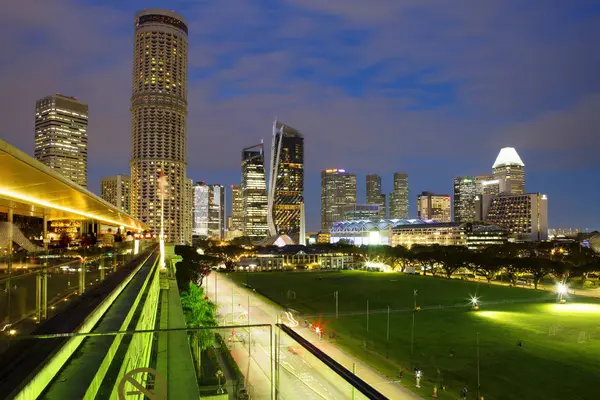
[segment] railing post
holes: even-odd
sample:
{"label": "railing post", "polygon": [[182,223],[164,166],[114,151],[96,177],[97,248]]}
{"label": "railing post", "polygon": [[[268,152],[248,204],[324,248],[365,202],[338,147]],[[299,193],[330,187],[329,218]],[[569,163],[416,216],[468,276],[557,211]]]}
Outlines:
{"label": "railing post", "polygon": [[37,272],[36,277],[36,320],[39,324],[40,323],[42,318],[42,274]]}
{"label": "railing post", "polygon": [[84,260],[80,261],[79,281],[79,294],[82,295],[85,291],[85,276],[86,268]]}
{"label": "railing post", "polygon": [[41,292],[42,298],[42,312],[41,319],[46,320],[48,315],[47,310],[48,312],[48,303],[47,305],[48,297],[47,291],[48,283],[48,274],[47,269],[45,266],[42,272],[42,278]]}

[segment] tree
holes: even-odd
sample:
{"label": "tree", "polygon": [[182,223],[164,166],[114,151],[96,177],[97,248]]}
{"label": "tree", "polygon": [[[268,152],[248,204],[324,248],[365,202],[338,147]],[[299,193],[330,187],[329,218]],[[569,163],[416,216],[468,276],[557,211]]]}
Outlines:
{"label": "tree", "polygon": [[493,279],[495,279],[498,274],[502,268],[502,264],[501,260],[496,257],[494,257],[492,253],[485,248],[482,252],[472,252],[469,257],[469,264],[476,272],[485,277],[489,285]]}
{"label": "tree", "polygon": [[[216,326],[217,322],[215,316],[216,306],[204,297],[203,289],[192,283],[189,283],[188,291],[181,291],[181,302],[186,322],[187,327],[192,329],[195,328]],[[197,373],[200,374],[201,368],[201,353],[212,345],[214,338],[214,332],[211,330],[204,329],[200,330],[188,331],[188,338],[196,363]]]}
{"label": "tree", "polygon": [[551,273],[554,269],[560,268],[559,261],[536,257],[536,258],[531,257],[529,258],[522,259],[526,270],[532,275],[533,283],[536,290],[540,281],[547,275]]}

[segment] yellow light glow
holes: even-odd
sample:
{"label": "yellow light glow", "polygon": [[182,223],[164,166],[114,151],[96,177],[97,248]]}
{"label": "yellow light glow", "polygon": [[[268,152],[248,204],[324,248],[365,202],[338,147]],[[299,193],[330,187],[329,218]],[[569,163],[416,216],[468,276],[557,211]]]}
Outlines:
{"label": "yellow light glow", "polygon": [[578,314],[576,313],[593,314],[600,314],[600,305],[596,304],[576,303],[572,303],[568,304],[553,304],[548,306],[552,312],[563,313]]}
{"label": "yellow light glow", "polygon": [[[4,188],[0,188],[0,195],[13,198],[17,200],[59,210],[82,216],[87,218],[109,223],[119,227],[122,223],[94,214],[84,212],[67,207],[62,206],[58,205],[39,199],[9,190]],[[141,230],[140,226],[132,225],[124,225],[137,230]]]}
{"label": "yellow light glow", "polygon": [[8,335],[15,336],[17,333],[18,332],[14,329],[10,329],[8,333],[10,334]]}

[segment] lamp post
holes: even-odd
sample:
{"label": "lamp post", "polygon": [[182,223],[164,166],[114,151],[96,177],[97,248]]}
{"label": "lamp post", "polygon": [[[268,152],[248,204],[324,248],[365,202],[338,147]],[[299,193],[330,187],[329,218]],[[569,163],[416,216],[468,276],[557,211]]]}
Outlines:
{"label": "lamp post", "polygon": [[556,289],[559,294],[559,301],[561,304],[565,304],[567,300],[562,297],[568,292],[568,287],[563,283],[559,283],[558,285],[557,283]]}
{"label": "lamp post", "polygon": [[479,299],[477,297],[473,297],[471,298],[472,310],[474,311],[478,311],[479,309]]}
{"label": "lamp post", "polygon": [[160,268],[163,269],[165,268],[165,258],[164,235],[164,201],[165,191],[168,183],[167,178],[161,170],[160,174],[158,180],[157,178],[159,189],[159,195],[161,203],[161,222],[159,239],[160,251]]}

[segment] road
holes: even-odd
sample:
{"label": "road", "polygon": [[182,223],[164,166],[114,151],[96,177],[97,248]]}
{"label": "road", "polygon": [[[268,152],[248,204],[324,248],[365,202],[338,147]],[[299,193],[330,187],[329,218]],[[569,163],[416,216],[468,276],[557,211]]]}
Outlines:
{"label": "road", "polygon": [[[222,274],[212,273],[205,281],[205,288],[207,296],[217,303],[220,319],[219,323],[224,325],[263,324],[275,324],[278,319],[292,328],[302,336],[349,370],[356,364],[356,374],[387,397],[400,400],[421,398],[342,350],[336,345],[320,338],[317,334],[297,323],[291,315],[286,314],[284,309],[271,303],[252,291],[238,286]],[[352,389],[350,385],[292,339],[281,332],[279,350],[279,397],[283,399],[352,399]],[[271,340],[268,328],[252,328],[249,333],[246,328],[241,331],[229,332],[224,336],[230,343],[232,354],[246,378],[252,386],[253,398],[260,399],[270,398],[271,367]],[[361,398],[357,391],[356,398]]]}

